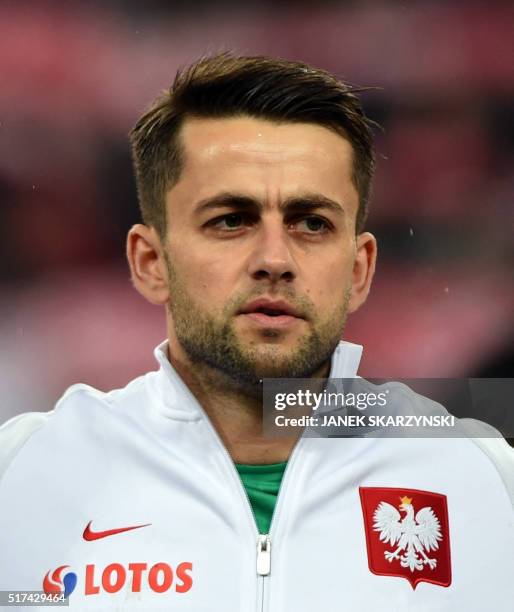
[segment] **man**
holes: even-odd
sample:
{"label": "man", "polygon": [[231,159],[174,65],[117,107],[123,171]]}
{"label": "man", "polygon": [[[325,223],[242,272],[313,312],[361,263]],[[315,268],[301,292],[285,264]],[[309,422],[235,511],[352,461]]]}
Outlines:
{"label": "man", "polygon": [[[131,135],[143,220],[129,231],[127,249],[133,284],[149,301],[166,307],[168,339],[154,351],[161,368],[133,381],[124,389],[103,393],[81,384],[69,389],[51,414],[22,414],[0,429],[0,589],[40,591],[68,595],[71,608],[93,610],[275,611],[280,612],[407,610],[512,610],[514,455],[505,443],[476,421],[463,424],[462,430],[478,439],[389,439],[360,436],[330,440],[302,436],[267,438],[262,435],[262,380],[268,378],[355,378],[362,347],[340,341],[346,317],[365,302],[375,269],[376,239],[364,229],[374,163],[370,125],[353,90],[331,75],[303,64],[262,57],[239,57],[223,54],[203,59],[181,73],[136,125]],[[433,404],[398,384],[391,391],[425,413]]]}

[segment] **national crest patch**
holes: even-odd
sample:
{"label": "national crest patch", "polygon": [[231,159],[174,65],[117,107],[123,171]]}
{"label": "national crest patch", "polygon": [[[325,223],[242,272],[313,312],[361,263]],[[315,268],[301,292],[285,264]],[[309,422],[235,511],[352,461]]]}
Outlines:
{"label": "national crest patch", "polygon": [[451,585],[451,565],[449,523],[446,496],[438,493],[407,488],[371,487],[360,487],[359,491],[364,520],[369,570],[376,575],[393,576],[406,578],[414,589],[422,581],[445,587]]}

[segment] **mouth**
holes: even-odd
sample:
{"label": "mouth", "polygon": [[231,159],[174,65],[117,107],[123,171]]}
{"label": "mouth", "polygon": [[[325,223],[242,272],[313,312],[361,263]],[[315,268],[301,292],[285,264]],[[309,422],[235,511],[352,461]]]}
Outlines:
{"label": "mouth", "polygon": [[293,325],[305,319],[294,307],[283,301],[273,301],[265,299],[259,299],[248,304],[237,314],[245,316],[248,320],[265,327],[279,328]]}

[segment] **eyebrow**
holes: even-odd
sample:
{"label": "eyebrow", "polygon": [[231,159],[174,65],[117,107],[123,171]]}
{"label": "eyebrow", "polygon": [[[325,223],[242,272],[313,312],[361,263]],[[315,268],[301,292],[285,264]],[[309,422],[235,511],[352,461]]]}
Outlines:
{"label": "eyebrow", "polygon": [[[234,208],[250,210],[259,210],[261,213],[265,208],[265,204],[261,201],[248,195],[230,192],[223,192],[199,201],[194,205],[194,213],[199,214],[207,210],[223,208]],[[307,193],[296,196],[293,196],[284,200],[279,206],[279,210],[286,212],[293,212],[310,211],[316,209],[324,209],[329,210],[337,214],[344,214],[345,210],[341,204],[319,193]]]}

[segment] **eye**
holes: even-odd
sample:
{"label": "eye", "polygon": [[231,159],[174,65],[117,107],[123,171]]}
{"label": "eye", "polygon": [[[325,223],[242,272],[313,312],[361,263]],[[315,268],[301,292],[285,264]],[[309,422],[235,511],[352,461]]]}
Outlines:
{"label": "eye", "polygon": [[227,215],[222,219],[219,221],[225,222],[227,228],[233,229],[241,226],[243,219],[242,220],[242,215],[236,213],[232,213],[232,214]]}
{"label": "eye", "polygon": [[309,234],[321,234],[329,231],[330,227],[329,223],[321,217],[315,216],[309,216],[297,220],[292,223],[291,222],[291,226],[297,226],[298,231],[302,231]]}
{"label": "eye", "polygon": [[251,224],[251,220],[247,215],[240,213],[230,213],[225,215],[224,215],[210,221],[209,220],[208,226],[212,227],[217,230],[228,232],[237,230],[241,228],[245,225]]}

